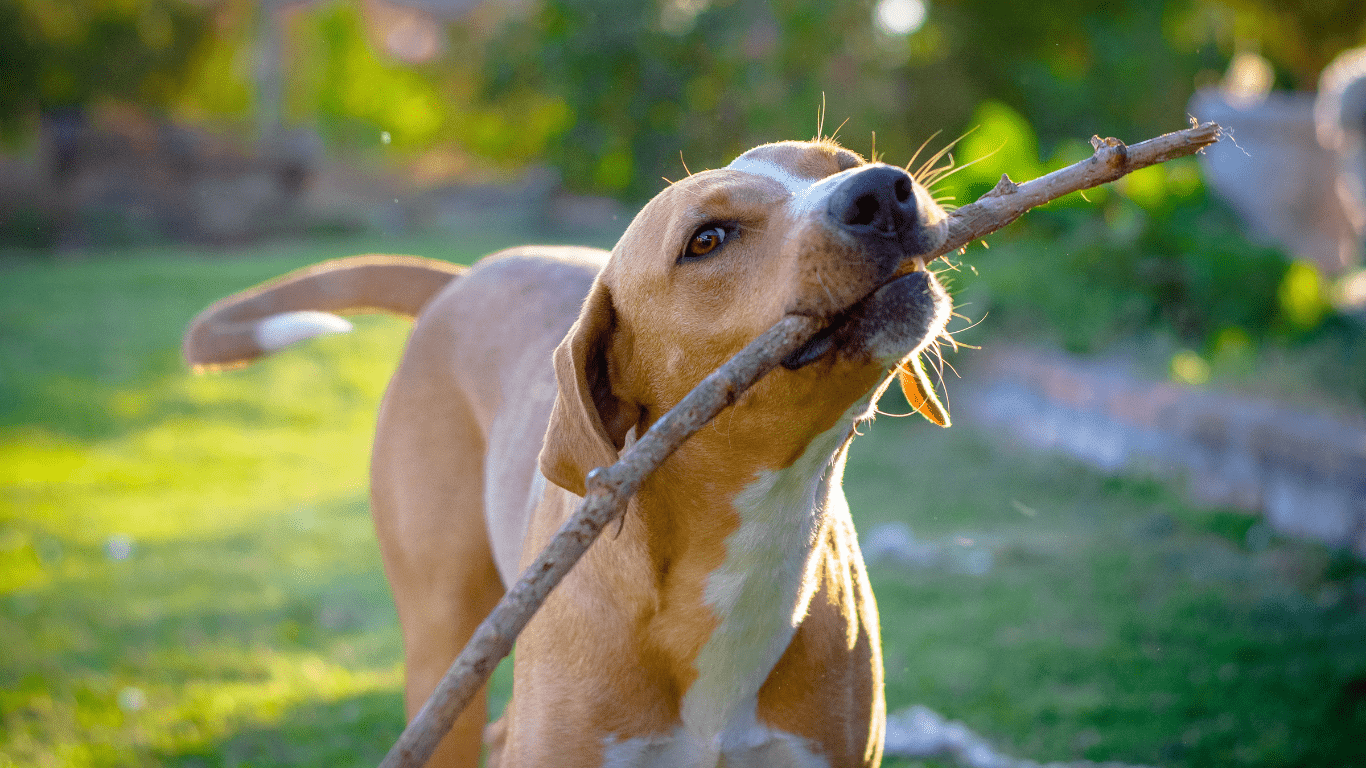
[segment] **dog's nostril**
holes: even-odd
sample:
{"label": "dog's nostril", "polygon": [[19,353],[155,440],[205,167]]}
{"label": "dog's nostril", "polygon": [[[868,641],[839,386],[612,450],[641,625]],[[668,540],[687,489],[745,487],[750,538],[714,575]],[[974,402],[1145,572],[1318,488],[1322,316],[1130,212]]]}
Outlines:
{"label": "dog's nostril", "polygon": [[905,176],[901,176],[896,179],[894,186],[894,192],[896,199],[899,203],[905,203],[910,199],[913,193],[913,189],[909,177]]}
{"label": "dog's nostril", "polygon": [[872,224],[876,221],[879,211],[880,205],[876,195],[870,193],[858,196],[846,214],[845,221],[846,225],[867,226]]}

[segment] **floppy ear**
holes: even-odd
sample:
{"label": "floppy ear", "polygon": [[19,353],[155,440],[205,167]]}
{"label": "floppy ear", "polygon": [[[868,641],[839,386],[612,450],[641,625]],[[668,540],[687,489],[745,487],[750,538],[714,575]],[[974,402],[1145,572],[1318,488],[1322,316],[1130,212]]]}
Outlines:
{"label": "floppy ear", "polygon": [[580,496],[585,495],[584,477],[591,469],[615,463],[630,428],[641,418],[638,406],[618,398],[612,390],[607,357],[611,333],[615,326],[615,314],[609,289],[599,279],[593,285],[577,320],[553,354],[558,390],[539,460],[541,472],[548,480]]}
{"label": "floppy ear", "polygon": [[897,371],[903,393],[912,408],[932,422],[942,427],[950,426],[949,413],[940,402],[934,388],[927,375],[918,353],[908,360],[904,361]]}

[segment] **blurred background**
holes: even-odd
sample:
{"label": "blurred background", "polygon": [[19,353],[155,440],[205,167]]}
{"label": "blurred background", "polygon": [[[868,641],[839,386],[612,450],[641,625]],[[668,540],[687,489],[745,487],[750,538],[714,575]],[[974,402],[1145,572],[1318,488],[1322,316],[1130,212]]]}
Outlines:
{"label": "blurred background", "polygon": [[[191,378],[178,359],[179,332],[213,299],[320,259],[366,252],[412,253],[467,263],[498,247],[538,240],[610,246],[643,202],[680,175],[720,166],[760,142],[835,134],[850,149],[914,168],[952,144],[936,193],[961,205],[987,191],[1004,172],[1019,182],[1089,156],[1093,134],[1137,141],[1210,119],[1229,131],[1218,147],[1049,204],[943,264],[960,314],[943,384],[956,426],[944,432],[917,420],[885,418],[855,445],[846,480],[881,604],[892,724],[888,765],[1016,765],[982,760],[1109,761],[1149,765],[1366,765],[1366,131],[1366,9],[1359,0],[1206,0],[1000,3],[983,0],[294,0],[0,0],[0,648],[0,766],[373,764],[402,727],[400,645],[367,517],[365,466],[375,409],[408,325],[385,317],[239,372]],[[506,700],[507,670],[499,671],[493,699]]]}

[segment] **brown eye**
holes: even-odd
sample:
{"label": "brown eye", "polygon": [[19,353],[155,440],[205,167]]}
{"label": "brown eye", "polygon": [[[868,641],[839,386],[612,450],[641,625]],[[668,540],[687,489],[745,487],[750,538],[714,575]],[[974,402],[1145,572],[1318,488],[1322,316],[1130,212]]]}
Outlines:
{"label": "brown eye", "polygon": [[714,227],[695,233],[688,246],[688,256],[704,256],[712,252],[724,242],[726,235],[725,229],[719,227]]}

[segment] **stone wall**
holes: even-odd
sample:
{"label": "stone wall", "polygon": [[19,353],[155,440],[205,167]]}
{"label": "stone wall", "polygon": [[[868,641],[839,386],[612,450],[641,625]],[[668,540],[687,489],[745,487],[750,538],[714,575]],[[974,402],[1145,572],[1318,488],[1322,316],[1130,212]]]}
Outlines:
{"label": "stone wall", "polygon": [[1366,420],[1334,418],[1283,407],[1274,403],[1130,376],[1123,366],[1022,349],[1005,349],[981,354],[966,382],[954,392],[958,412],[974,423],[1005,431],[1031,447],[1058,451],[1104,471],[1149,471],[1186,478],[1193,499],[1204,504],[1238,508],[1261,514],[1278,532],[1352,550],[1366,558]]}

